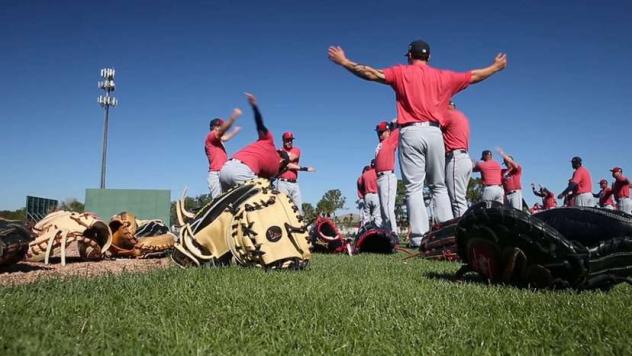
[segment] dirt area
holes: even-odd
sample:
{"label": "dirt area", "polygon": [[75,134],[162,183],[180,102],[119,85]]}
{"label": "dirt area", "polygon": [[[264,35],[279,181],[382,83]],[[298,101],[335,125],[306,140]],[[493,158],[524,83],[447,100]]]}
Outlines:
{"label": "dirt area", "polygon": [[22,261],[13,265],[0,267],[0,286],[6,286],[32,283],[41,279],[52,278],[83,277],[89,277],[112,273],[113,274],[128,272],[143,272],[161,268],[165,268],[174,265],[172,261],[167,257],[156,259],[106,259],[99,261],[83,261],[69,248],[69,255],[66,260],[66,266],[62,266],[60,258],[58,257],[51,258],[50,264],[46,265],[42,262],[30,262]]}

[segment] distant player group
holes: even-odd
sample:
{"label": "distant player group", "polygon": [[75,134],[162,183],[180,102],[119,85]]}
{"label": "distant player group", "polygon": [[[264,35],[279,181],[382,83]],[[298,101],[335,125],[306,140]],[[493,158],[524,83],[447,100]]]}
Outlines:
{"label": "distant player group", "polygon": [[[411,246],[418,246],[424,234],[431,229],[423,195],[424,185],[428,186],[432,199],[433,215],[436,221],[443,222],[462,216],[468,207],[466,192],[472,172],[480,172],[483,186],[482,199],[486,201],[496,201],[517,209],[523,209],[522,182],[522,166],[499,148],[505,169],[495,160],[490,150],[483,151],[480,161],[471,161],[469,154],[470,131],[468,119],[457,109],[452,97],[472,84],[482,81],[507,67],[507,55],[499,53],[490,66],[465,72],[457,72],[433,68],[429,65],[430,47],[426,42],[420,40],[410,43],[406,56],[408,64],[379,69],[357,63],[347,58],[342,48],[333,46],[328,49],[329,59],[361,79],[389,85],[396,94],[397,119],[390,122],[382,121],[375,127],[379,142],[370,165],[365,166],[357,182],[358,193],[363,209],[362,219],[398,233],[395,212],[397,181],[395,173],[395,153],[399,150],[399,163],[405,187]],[[297,181],[298,171],[315,171],[310,167],[302,167],[298,164],[301,151],[293,145],[294,135],[290,132],[283,133],[283,149],[276,150],[273,136],[265,126],[254,96],[247,93],[248,100],[254,111],[258,140],[240,150],[228,159],[223,143],[234,135],[236,131],[227,132],[242,112],[237,108],[225,122],[220,119],[212,120],[205,147],[209,163],[209,188],[213,197],[235,184],[257,177],[277,178],[277,188],[291,197],[301,209],[301,196]],[[567,187],[557,198],[565,200],[565,205],[592,206],[595,197],[601,207],[632,212],[632,203],[629,196],[629,182],[618,166],[611,170],[615,181],[611,189],[605,180],[600,181],[601,191],[593,196],[590,173],[583,167],[581,158],[575,157],[571,160],[574,172]],[[549,189],[532,185],[532,191],[544,201],[534,209],[548,209],[558,206],[554,195]]]}

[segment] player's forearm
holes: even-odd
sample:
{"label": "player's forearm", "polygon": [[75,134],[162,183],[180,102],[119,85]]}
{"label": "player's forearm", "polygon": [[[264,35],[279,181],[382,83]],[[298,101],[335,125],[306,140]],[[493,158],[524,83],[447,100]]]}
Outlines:
{"label": "player's forearm", "polygon": [[367,65],[356,63],[350,60],[348,60],[340,64],[347,70],[361,79],[383,83],[385,82],[385,77],[383,71],[379,70]]}
{"label": "player's forearm", "polygon": [[477,83],[484,80],[488,78],[502,69],[498,68],[495,64],[493,64],[485,68],[471,70],[471,76],[470,83],[472,84]]}
{"label": "player's forearm", "polygon": [[256,125],[257,131],[264,134],[267,134],[268,130],[265,126],[263,120],[263,118],[257,105],[252,105],[252,106],[254,113],[254,117]]}

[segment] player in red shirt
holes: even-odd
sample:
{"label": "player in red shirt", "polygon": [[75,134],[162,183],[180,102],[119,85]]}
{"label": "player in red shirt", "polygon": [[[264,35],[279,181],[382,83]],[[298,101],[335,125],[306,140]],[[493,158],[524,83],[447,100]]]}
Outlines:
{"label": "player in red shirt", "polygon": [[489,150],[484,150],[481,156],[481,160],[475,163],[473,170],[475,172],[480,172],[482,180],[482,184],[484,185],[482,196],[482,201],[496,201],[502,204],[504,201],[504,191],[502,185],[502,180],[501,167],[499,163],[493,159],[493,153]]}
{"label": "player in red shirt", "polygon": [[552,192],[545,187],[539,186],[539,188],[536,192],[535,185],[531,182],[531,186],[533,193],[537,196],[541,197],[543,202],[542,205],[543,209],[548,210],[546,209],[551,209],[557,207],[557,201],[553,192]]}
{"label": "player in red shirt", "polygon": [[632,215],[632,201],[630,198],[630,182],[627,177],[623,176],[621,167],[614,167],[611,171],[612,175],[615,179],[612,190],[614,196],[617,201],[618,207],[619,210]]}
{"label": "player in red shirt", "polygon": [[400,127],[399,153],[402,176],[406,186],[407,208],[411,230],[411,247],[418,247],[422,237],[430,228],[423,196],[424,184],[428,184],[434,200],[436,219],[441,222],[451,219],[453,215],[445,183],[445,151],[442,133],[439,127],[444,123],[448,102],[455,94],[464,89],[470,84],[480,82],[506,67],[507,59],[505,54],[497,55],[493,64],[485,68],[461,73],[437,69],[429,66],[430,48],[426,42],[419,40],[411,43],[406,54],[408,65],[398,65],[381,70],[369,66],[356,63],[347,58],[342,48],[335,46],[329,47],[328,52],[330,60],[363,79],[389,85],[396,92],[397,122]]}
{"label": "player in red shirt", "polygon": [[593,195],[594,198],[598,198],[598,205],[603,208],[611,210],[615,210],[615,204],[613,198],[613,193],[612,189],[608,185],[608,181],[605,179],[601,179],[599,183],[600,185],[600,189],[599,193]]}
{"label": "player in red shirt", "polygon": [[558,195],[558,200],[566,197],[569,192],[573,192],[574,198],[574,206],[594,206],[592,191],[592,182],[590,174],[586,168],[582,166],[582,158],[576,156],[571,159],[571,164],[574,170],[572,177],[566,189]]}
{"label": "player in red shirt", "polygon": [[502,181],[505,194],[505,202],[507,206],[518,210],[522,210],[523,202],[522,187],[521,183],[522,167],[517,163],[515,161],[512,156],[508,155],[499,147],[498,152],[503,158],[503,163],[507,168],[501,170]]}
{"label": "player in red shirt", "polygon": [[366,211],[365,194],[366,194],[362,178],[362,174],[371,168],[367,164],[363,169],[362,173],[357,181],[357,193],[358,199],[357,204],[360,211],[360,226],[364,225],[368,220],[368,218],[365,213]]}
{"label": "player in red shirt", "polygon": [[282,134],[283,146],[283,150],[288,154],[289,160],[286,170],[279,175],[277,182],[277,189],[289,196],[298,208],[301,214],[303,213],[302,208],[302,199],[300,189],[297,182],[298,174],[299,171],[313,172],[316,170],[312,167],[301,167],[299,164],[301,150],[293,145],[294,137],[293,133],[289,131]]}
{"label": "player in red shirt", "polygon": [[470,133],[469,122],[467,118],[463,113],[456,109],[454,102],[450,101],[446,117],[445,124],[442,128],[445,148],[445,175],[446,185],[451,204],[454,217],[459,217],[463,215],[468,208],[466,196],[473,165],[470,157],[468,153]]}
{"label": "player in red shirt", "polygon": [[376,126],[376,130],[380,144],[375,160],[375,169],[377,176],[377,183],[382,222],[384,229],[390,230],[397,234],[398,230],[397,222],[395,214],[395,204],[397,188],[397,178],[394,172],[395,164],[395,153],[397,149],[399,138],[399,129],[391,130],[390,124],[383,120]]}
{"label": "player in red shirt", "polygon": [[219,179],[219,173],[224,164],[227,160],[227,154],[223,143],[231,139],[240,131],[240,127],[236,127],[232,131],[227,132],[236,120],[242,113],[240,109],[235,108],[229,118],[225,121],[220,118],[216,118],[210,121],[210,131],[207,136],[205,142],[205,151],[209,164],[208,186],[211,193],[212,198],[219,196],[222,192],[221,185]]}
{"label": "player in red shirt", "polygon": [[256,126],[258,134],[258,140],[248,145],[233,155],[231,159],[226,162],[220,172],[220,181],[224,190],[226,190],[232,186],[257,177],[268,178],[273,178],[277,176],[282,165],[282,163],[287,164],[289,157],[284,151],[277,151],[274,142],[273,135],[265,126],[254,95],[246,93],[249,103],[253,109]]}
{"label": "player in red shirt", "polygon": [[365,213],[368,222],[374,222],[376,226],[380,227],[382,224],[380,210],[380,204],[378,195],[377,176],[375,169],[375,160],[372,160],[369,169],[363,172],[361,179],[361,183],[364,189]]}

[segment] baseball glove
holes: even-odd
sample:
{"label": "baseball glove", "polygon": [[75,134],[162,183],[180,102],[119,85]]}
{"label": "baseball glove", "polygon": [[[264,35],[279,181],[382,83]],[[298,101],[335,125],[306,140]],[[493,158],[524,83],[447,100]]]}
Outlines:
{"label": "baseball glove", "polygon": [[174,246],[176,238],[160,220],[137,220],[134,214],[127,212],[121,212],[111,218],[109,226],[113,234],[112,239],[112,243],[109,249],[110,254],[114,257],[132,257],[139,258],[162,257]]}
{"label": "baseball glove", "polygon": [[22,260],[28,251],[29,243],[33,239],[31,235],[23,226],[20,222],[16,221],[1,219],[0,217],[0,266],[8,266]]}
{"label": "baseball glove", "polygon": [[358,232],[356,237],[354,249],[355,253],[367,252],[374,253],[394,253],[396,248],[399,244],[399,239],[397,235],[391,231],[380,228],[371,222],[363,225]]}
{"label": "baseball glove", "polygon": [[343,234],[340,233],[334,221],[327,217],[319,216],[312,226],[309,232],[309,237],[313,247],[313,252],[330,253],[332,252],[337,253],[351,253],[351,247],[345,238]]}
{"label": "baseball glove", "polygon": [[456,236],[457,226],[460,218],[456,218],[443,223],[435,224],[429,232],[425,234],[420,244],[419,251],[421,257],[429,259],[438,260],[456,261],[459,260],[457,252]]}
{"label": "baseball glove", "polygon": [[231,260],[242,266],[255,266],[267,269],[284,269],[288,268],[299,269],[306,267],[311,257],[309,240],[303,222],[303,217],[298,213],[298,209],[286,195],[273,189],[267,179],[255,179],[237,186],[219,196],[198,212],[189,223],[183,224],[172,258],[180,266],[222,265],[229,264]]}
{"label": "baseball glove", "polygon": [[623,281],[629,282],[628,278],[632,271],[632,237],[626,236],[603,239],[591,247],[575,242],[535,216],[531,216],[521,211],[505,208],[498,204],[481,203],[470,208],[458,223],[456,235],[459,255],[466,265],[456,274],[460,276],[469,271],[475,271],[490,281],[534,288],[548,288],[601,289],[606,290]]}
{"label": "baseball glove", "polygon": [[31,261],[39,261],[44,260],[47,265],[51,255],[60,254],[62,266],[66,264],[66,247],[71,243],[76,241],[82,259],[101,259],[109,247],[112,241],[112,235],[108,226],[95,215],[91,213],[81,213],[65,211],[57,211],[46,216],[32,228],[37,238],[29,244],[29,249],[27,253],[27,259]]}

